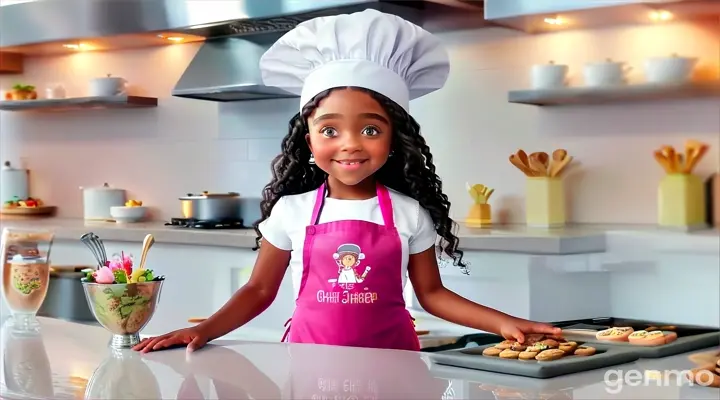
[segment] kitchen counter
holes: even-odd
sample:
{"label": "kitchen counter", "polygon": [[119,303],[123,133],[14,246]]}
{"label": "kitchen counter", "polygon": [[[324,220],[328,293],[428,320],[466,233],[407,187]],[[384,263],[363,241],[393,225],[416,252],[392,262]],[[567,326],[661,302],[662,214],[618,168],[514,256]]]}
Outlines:
{"label": "kitchen counter", "polygon": [[34,335],[11,333],[6,325],[2,329],[3,350],[2,397],[10,399],[30,398],[59,399],[85,398],[98,399],[241,399],[441,399],[540,398],[565,399],[597,399],[613,397],[627,399],[718,399],[719,389],[693,386],[671,374],[669,379],[657,381],[664,371],[681,371],[695,367],[686,354],[655,360],[642,360],[615,367],[544,380],[526,378],[434,365],[430,353],[306,345],[233,341],[218,341],[188,356],[183,348],[141,355],[130,350],[113,351],[108,348],[109,333],[100,327],[41,318],[41,333]]}
{"label": "kitchen counter", "polygon": [[[461,225],[457,233],[461,249],[469,251],[488,251],[532,254],[561,255],[605,252],[609,241],[615,239],[622,243],[635,240],[656,243],[665,240],[670,248],[676,248],[680,251],[688,250],[717,255],[720,251],[720,234],[718,230],[706,230],[694,232],[682,232],[659,229],[653,226],[633,225],[591,225],[571,225],[564,228],[552,229],[530,228],[523,225],[498,226],[492,229],[473,229]],[[250,229],[230,230],[226,229],[216,230],[191,229],[165,225],[161,222],[122,224],[99,222],[87,222],[81,219],[70,219],[49,218],[45,219],[0,219],[0,227],[33,228],[51,229],[55,231],[57,240],[79,240],[80,236],[89,231],[94,232],[106,241],[141,242],[144,236],[149,233],[154,235],[157,243],[210,246],[250,249],[255,246],[256,231]]]}

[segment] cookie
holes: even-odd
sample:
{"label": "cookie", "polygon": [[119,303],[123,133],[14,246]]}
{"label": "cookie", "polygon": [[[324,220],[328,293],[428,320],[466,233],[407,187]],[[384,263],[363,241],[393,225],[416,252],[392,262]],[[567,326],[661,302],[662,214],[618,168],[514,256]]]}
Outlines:
{"label": "cookie", "polygon": [[527,351],[537,352],[538,353],[548,349],[550,348],[545,344],[538,342],[533,345],[528,347],[526,350]]}
{"label": "cookie", "polygon": [[716,363],[716,365],[719,369],[720,367],[720,359],[719,357]]}
{"label": "cookie", "polygon": [[629,327],[614,327],[596,333],[596,339],[600,340],[617,341],[628,341],[628,337],[634,332],[633,328]]}
{"label": "cookie", "polygon": [[519,353],[518,358],[521,360],[533,360],[538,354],[538,352],[532,351],[524,351]]}
{"label": "cookie", "polygon": [[578,348],[578,344],[575,342],[566,342],[564,343],[560,343],[559,345],[559,349],[567,353],[572,353]]}
{"label": "cookie", "polygon": [[595,354],[596,353],[596,349],[592,347],[588,346],[579,346],[574,352],[573,354],[579,356],[590,356]]}
{"label": "cookie", "polygon": [[651,331],[660,330],[659,327],[655,326],[650,326],[644,329],[646,331]]}
{"label": "cookie", "polygon": [[538,343],[540,343],[545,345],[549,348],[558,348],[559,346],[559,342],[553,339],[546,339]]}
{"label": "cookie", "polygon": [[[656,330],[665,331],[673,331],[677,329],[677,327],[676,326],[668,325],[666,326],[662,326],[656,329]],[[648,330],[650,330],[649,328]]]}
{"label": "cookie", "polygon": [[517,351],[521,351],[519,352],[526,350],[528,346],[518,343],[516,343],[511,346],[511,347],[512,350]]}
{"label": "cookie", "polygon": [[510,340],[507,340],[495,345],[496,348],[504,350],[505,349],[509,349],[517,342]]}
{"label": "cookie", "polygon": [[510,349],[504,349],[499,355],[500,358],[507,359],[517,359],[520,353],[519,351],[515,351]]}
{"label": "cookie", "polygon": [[720,367],[716,368],[715,369],[716,374],[720,375]]}
{"label": "cookie", "polygon": [[499,356],[499,354],[504,350],[494,347],[489,347],[485,349],[484,349],[482,353],[485,356],[489,356],[494,357]]}
{"label": "cookie", "polygon": [[541,361],[551,361],[556,360],[562,358],[565,354],[566,353],[559,349],[548,349],[539,353],[535,358],[536,360]]}

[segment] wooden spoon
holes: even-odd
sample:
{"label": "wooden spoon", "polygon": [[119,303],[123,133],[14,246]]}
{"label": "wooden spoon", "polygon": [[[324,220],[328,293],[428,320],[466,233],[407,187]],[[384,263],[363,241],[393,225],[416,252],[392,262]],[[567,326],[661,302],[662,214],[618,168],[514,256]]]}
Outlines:
{"label": "wooden spoon", "polygon": [[564,149],[556,149],[552,154],[552,161],[550,169],[550,177],[556,177],[559,171],[559,166],[567,156],[567,151]]}
{"label": "wooden spoon", "polygon": [[195,317],[197,318],[190,318],[186,321],[189,323],[201,323],[207,320],[207,318],[199,318]]}
{"label": "wooden spoon", "polygon": [[524,164],[520,158],[517,154],[512,154],[509,158],[510,162],[520,170],[527,176],[534,176],[534,172],[526,165],[528,164]]}
{"label": "wooden spoon", "polygon": [[556,177],[560,176],[561,172],[568,166],[573,159],[573,157],[568,155],[566,155],[563,159],[563,160],[556,164],[554,167],[553,171],[551,171],[551,177]]}
{"label": "wooden spoon", "polygon": [[658,150],[654,152],[654,157],[657,162],[662,166],[666,173],[670,174],[674,172],[673,171],[670,163],[666,156],[664,155],[662,151]]}
{"label": "wooden spoon", "polygon": [[541,177],[543,176],[547,176],[547,169],[541,160],[540,153],[532,153],[529,158],[530,165],[530,169],[535,172],[535,176]]}
{"label": "wooden spoon", "polygon": [[150,249],[154,243],[155,242],[154,238],[152,234],[148,234],[144,239],[141,254],[141,260],[138,269],[144,269],[144,266],[146,262],[147,255]]}
{"label": "wooden spoon", "polygon": [[686,145],[686,154],[685,167],[683,172],[687,173],[691,173],[696,166],[708,150],[709,146],[705,144],[694,141],[689,141]]}
{"label": "wooden spoon", "polygon": [[543,164],[547,172],[548,169],[549,171],[549,166],[550,158],[548,154],[544,152],[539,152],[537,156],[538,160]]}
{"label": "wooden spoon", "polygon": [[661,152],[665,157],[668,163],[671,172],[668,173],[674,173],[679,172],[678,167],[676,164],[675,151],[673,147],[668,145],[664,145],[666,146],[662,146]]}

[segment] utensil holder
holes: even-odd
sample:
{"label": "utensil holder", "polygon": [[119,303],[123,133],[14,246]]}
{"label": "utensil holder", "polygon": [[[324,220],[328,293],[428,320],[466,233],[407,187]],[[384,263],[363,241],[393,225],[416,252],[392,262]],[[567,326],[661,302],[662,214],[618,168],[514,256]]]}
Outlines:
{"label": "utensil holder", "polygon": [[659,225],[667,227],[691,229],[702,228],[706,227],[706,209],[704,187],[702,180],[698,176],[691,174],[668,174],[660,181],[658,192],[658,211]]}
{"label": "utensil holder", "polygon": [[468,215],[466,219],[466,226],[473,228],[482,228],[490,226],[492,223],[492,213],[490,204],[474,204],[470,209]]}
{"label": "utensil holder", "polygon": [[544,227],[548,228],[565,226],[566,221],[565,194],[563,180],[559,178],[543,177],[528,177],[526,180],[526,225],[533,227]]}

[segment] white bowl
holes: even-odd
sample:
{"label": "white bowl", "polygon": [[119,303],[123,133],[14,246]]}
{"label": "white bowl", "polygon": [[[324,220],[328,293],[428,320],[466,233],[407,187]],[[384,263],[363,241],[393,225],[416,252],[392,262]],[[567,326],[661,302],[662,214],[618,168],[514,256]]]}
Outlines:
{"label": "white bowl", "polygon": [[117,223],[122,223],[137,222],[142,220],[145,216],[147,212],[147,208],[143,206],[132,207],[122,206],[115,206],[111,207],[110,211],[112,218],[116,220]]}

